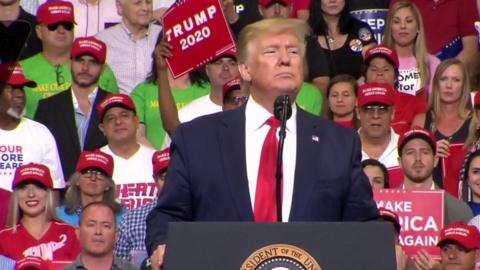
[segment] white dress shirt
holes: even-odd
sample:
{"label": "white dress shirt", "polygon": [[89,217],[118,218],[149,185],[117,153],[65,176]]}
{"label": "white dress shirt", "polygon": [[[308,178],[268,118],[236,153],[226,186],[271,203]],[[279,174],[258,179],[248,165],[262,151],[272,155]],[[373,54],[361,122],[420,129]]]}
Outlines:
{"label": "white dress shirt", "polygon": [[[264,141],[270,127],[266,122],[272,115],[264,108],[259,104],[250,96],[246,106],[245,114],[246,116],[245,125],[246,155],[247,175],[252,209],[254,209],[257,180],[261,153]],[[282,214],[282,222],[288,222],[291,208],[293,192],[296,160],[296,145],[297,141],[296,126],[296,115],[297,111],[295,103],[292,106],[292,114],[286,125],[286,135],[284,143],[283,158],[283,191]],[[278,131],[277,136],[278,139]]]}

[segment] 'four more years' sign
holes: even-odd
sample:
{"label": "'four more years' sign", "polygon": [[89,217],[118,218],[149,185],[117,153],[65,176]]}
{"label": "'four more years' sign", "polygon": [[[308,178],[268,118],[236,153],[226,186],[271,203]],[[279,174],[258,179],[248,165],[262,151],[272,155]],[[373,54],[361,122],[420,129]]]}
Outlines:
{"label": "'four more years' sign", "polygon": [[221,7],[219,0],[187,0],[179,3],[165,14],[163,20],[163,25],[166,39],[172,46],[172,57],[167,60],[167,64],[174,78],[178,78],[186,73],[207,63],[222,53],[234,47],[235,45]]}
{"label": "'four more years' sign", "polygon": [[401,244],[409,257],[413,257],[419,250],[424,249],[436,258],[440,258],[440,250],[436,246],[439,239],[439,235],[444,223],[444,190],[438,190],[425,191],[415,190],[400,190],[384,189],[382,190],[374,190],[374,198],[378,207],[384,207],[396,213],[399,217],[401,226],[401,230],[399,238]]}

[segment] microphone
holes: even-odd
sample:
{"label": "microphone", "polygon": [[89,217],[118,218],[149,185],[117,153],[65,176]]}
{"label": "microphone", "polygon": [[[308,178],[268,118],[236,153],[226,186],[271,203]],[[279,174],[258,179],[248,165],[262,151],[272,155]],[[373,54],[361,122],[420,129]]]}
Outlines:
{"label": "microphone", "polygon": [[[275,99],[274,106],[274,117],[281,121],[283,120],[285,121],[291,117],[292,111],[290,100],[290,98],[288,95],[279,96]],[[286,112],[286,113],[285,117],[282,113]],[[284,118],[282,119],[283,116]]]}
{"label": "microphone", "polygon": [[283,172],[282,174],[283,152],[284,142],[286,134],[286,121],[291,117],[292,113],[292,109],[290,101],[290,97],[288,95],[284,95],[276,98],[274,105],[274,113],[275,117],[281,122],[279,134],[278,150],[277,157],[275,179],[276,177],[276,195],[277,217],[277,221],[282,223],[282,184]]}

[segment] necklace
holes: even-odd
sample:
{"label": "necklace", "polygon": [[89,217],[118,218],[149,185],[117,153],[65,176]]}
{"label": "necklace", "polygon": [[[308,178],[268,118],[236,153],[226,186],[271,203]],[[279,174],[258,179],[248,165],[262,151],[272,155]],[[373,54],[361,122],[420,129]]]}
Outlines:
{"label": "necklace", "polygon": [[329,35],[327,35],[327,40],[329,44],[330,45],[334,45],[335,41],[335,38],[333,36]]}

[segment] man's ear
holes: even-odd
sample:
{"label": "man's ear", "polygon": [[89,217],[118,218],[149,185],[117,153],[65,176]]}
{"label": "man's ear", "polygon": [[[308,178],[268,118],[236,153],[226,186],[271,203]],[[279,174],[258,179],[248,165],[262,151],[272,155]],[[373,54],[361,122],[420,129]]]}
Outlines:
{"label": "man's ear", "polygon": [[250,82],[252,78],[248,67],[245,63],[240,63],[242,64],[238,64],[238,67],[240,75],[243,80],[247,82]]}
{"label": "man's ear", "polygon": [[117,15],[118,14],[121,18],[123,15],[123,10],[121,1],[123,0],[116,0]]}
{"label": "man's ear", "polygon": [[44,40],[43,39],[41,28],[42,26],[37,24],[35,27],[35,31],[37,35],[37,36],[40,40]]}
{"label": "man's ear", "polygon": [[99,125],[98,126],[103,135],[105,136],[104,128],[104,124],[103,123],[99,123]]}

